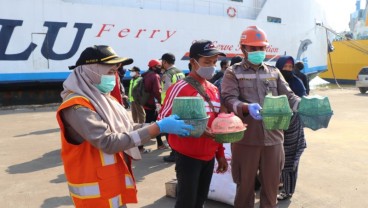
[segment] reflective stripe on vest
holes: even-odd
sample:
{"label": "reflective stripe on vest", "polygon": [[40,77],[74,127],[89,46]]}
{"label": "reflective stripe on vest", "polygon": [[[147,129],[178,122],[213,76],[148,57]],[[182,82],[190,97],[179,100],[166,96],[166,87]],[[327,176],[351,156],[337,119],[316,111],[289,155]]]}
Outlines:
{"label": "reflective stripe on vest", "polygon": [[107,154],[101,151],[100,150],[100,155],[101,161],[103,166],[110,165],[116,163],[116,160],[115,155]]}
{"label": "reflective stripe on vest", "polygon": [[[87,174],[85,178],[78,170],[79,166],[75,168],[69,164],[73,164],[72,158],[67,153],[76,149],[77,147],[68,143],[67,143],[64,132],[65,130],[63,122],[61,119],[60,112],[64,109],[74,105],[81,105],[95,111],[94,107],[88,99],[82,96],[75,96],[64,101],[58,109],[57,114],[57,119],[61,129],[62,149],[62,157],[64,162],[65,169],[65,173],[68,183],[69,192],[75,206],[79,208],[84,207],[106,207],[121,208],[127,203],[137,203],[136,189],[133,177],[130,173],[121,154],[107,154],[87,143],[84,143],[77,149],[86,150],[88,151],[74,151],[78,153],[78,159],[82,160],[84,154],[85,155],[90,156],[88,161],[90,166],[83,164],[83,168],[91,168],[92,173],[94,172],[97,174]],[[98,173],[96,168],[100,168],[102,166],[101,173],[104,178],[99,178],[97,175]],[[112,190],[107,189],[109,180],[113,181]],[[115,196],[111,198],[102,198],[104,195]],[[87,169],[81,169],[82,172]],[[91,158],[95,158],[95,160],[91,160]]]}
{"label": "reflective stripe on vest", "polygon": [[125,181],[126,185],[125,183],[127,189],[130,188],[135,188],[134,184],[134,180],[133,179],[130,175],[126,174],[125,177]]}
{"label": "reflective stripe on vest", "polygon": [[98,183],[93,183],[77,184],[73,184],[68,182],[68,186],[69,188],[70,194],[74,197],[82,199],[99,198],[100,196],[100,191]]}
{"label": "reflective stripe on vest", "polygon": [[[77,184],[73,184],[68,182],[68,187],[71,194],[73,196],[77,198],[84,199],[99,198],[100,196],[100,191],[98,183],[91,183]],[[126,188],[129,189],[129,188],[134,189],[135,187],[133,178],[128,174],[126,174],[125,177]],[[121,202],[121,198],[119,194],[118,198],[119,197],[120,202]],[[120,203],[118,207],[122,205],[122,203]],[[114,198],[110,199],[110,200],[114,200]]]}
{"label": "reflective stripe on vest", "polygon": [[[121,197],[121,195],[119,195],[110,199],[109,200],[110,208],[119,208],[123,205]],[[122,206],[125,207],[127,206]]]}
{"label": "reflective stripe on vest", "polygon": [[[246,79],[244,80],[256,79],[256,74],[235,74],[236,78],[239,80]],[[274,79],[278,78],[277,75],[278,74],[259,74],[260,79]]]}

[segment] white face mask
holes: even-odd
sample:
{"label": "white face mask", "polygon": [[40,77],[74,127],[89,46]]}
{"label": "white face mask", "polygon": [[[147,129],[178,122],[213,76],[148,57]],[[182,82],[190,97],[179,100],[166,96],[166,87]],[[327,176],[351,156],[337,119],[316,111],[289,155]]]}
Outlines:
{"label": "white face mask", "polygon": [[199,68],[196,72],[199,76],[207,80],[210,80],[214,75],[216,70],[216,66],[203,67],[195,60],[197,63],[199,67]]}
{"label": "white face mask", "polygon": [[136,76],[136,72],[130,72],[130,77],[135,77]]}

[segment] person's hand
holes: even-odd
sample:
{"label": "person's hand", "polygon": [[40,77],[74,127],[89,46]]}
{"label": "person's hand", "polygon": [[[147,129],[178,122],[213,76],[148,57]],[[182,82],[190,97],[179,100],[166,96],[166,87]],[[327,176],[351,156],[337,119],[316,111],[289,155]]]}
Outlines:
{"label": "person's hand", "polygon": [[250,115],[256,120],[262,120],[262,115],[261,117],[260,110],[263,108],[257,103],[250,103],[252,104],[248,104],[248,110]]}
{"label": "person's hand", "polygon": [[191,125],[186,124],[183,120],[178,120],[181,118],[180,117],[176,115],[172,115],[170,116],[165,118],[161,120],[156,122],[159,127],[161,133],[176,134],[180,136],[189,136],[190,132],[188,131],[193,130],[194,130],[194,127]]}
{"label": "person's hand", "polygon": [[155,109],[158,114],[161,109],[161,104],[159,103],[157,103],[155,104],[156,108],[157,109]]}
{"label": "person's hand", "polygon": [[211,128],[207,127],[206,128],[204,132],[204,135],[209,136],[207,137],[214,138],[215,137],[213,133],[212,132]]}
{"label": "person's hand", "polygon": [[228,169],[228,164],[225,157],[220,157],[222,158],[217,159],[218,165],[216,172],[217,173],[225,173]]}

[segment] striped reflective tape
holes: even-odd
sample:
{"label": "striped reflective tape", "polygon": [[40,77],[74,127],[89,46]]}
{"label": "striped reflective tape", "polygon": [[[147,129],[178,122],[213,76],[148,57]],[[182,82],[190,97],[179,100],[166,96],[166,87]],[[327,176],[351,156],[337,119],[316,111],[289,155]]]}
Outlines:
{"label": "striped reflective tape", "polygon": [[[235,75],[237,79],[245,79],[247,80],[252,79],[256,79],[257,77],[257,75],[255,74],[237,74]],[[272,78],[276,79],[278,75],[279,74],[275,74],[269,73],[267,74],[259,74],[260,79],[272,79]]]}
{"label": "striped reflective tape", "polygon": [[235,75],[237,79],[256,79],[256,74],[237,74]]}
{"label": "striped reflective tape", "polygon": [[110,164],[115,164],[116,162],[115,154],[107,154],[101,151],[98,152],[100,152],[100,156],[101,160],[103,166],[112,165]]}
{"label": "striped reflective tape", "polygon": [[76,184],[68,183],[68,187],[71,195],[74,197],[82,199],[95,198],[101,197],[100,196],[100,192],[99,188],[98,183],[92,183]]}
{"label": "striped reflective tape", "polygon": [[126,188],[134,188],[134,181],[131,175],[127,174],[125,176],[125,180]]}
{"label": "striped reflective tape", "polygon": [[122,199],[121,200],[121,195],[119,195],[117,196],[110,199],[109,198],[109,202],[110,208],[126,208],[126,205],[123,206]]}

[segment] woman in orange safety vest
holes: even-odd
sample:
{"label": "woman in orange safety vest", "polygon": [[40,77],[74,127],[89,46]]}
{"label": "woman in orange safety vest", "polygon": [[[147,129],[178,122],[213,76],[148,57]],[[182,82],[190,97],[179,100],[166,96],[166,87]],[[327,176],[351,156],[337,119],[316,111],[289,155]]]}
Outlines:
{"label": "woman in orange safety vest", "polygon": [[131,159],[141,159],[137,146],[142,144],[162,133],[170,133],[184,136],[189,134],[189,130],[193,129],[192,125],[187,125],[175,115],[166,118],[152,124],[134,124],[124,107],[109,94],[115,86],[115,74],[118,68],[133,63],[132,59],[119,57],[110,46],[98,45],[84,49],[75,66],[68,67],[74,70],[63,84],[64,89],[61,94],[63,101],[57,111],[57,118],[61,131],[61,140],[62,145],[61,154],[70,195],[75,206],[79,208],[118,208],[125,207],[129,203],[137,203],[136,187],[131,167]]}

